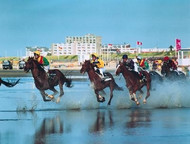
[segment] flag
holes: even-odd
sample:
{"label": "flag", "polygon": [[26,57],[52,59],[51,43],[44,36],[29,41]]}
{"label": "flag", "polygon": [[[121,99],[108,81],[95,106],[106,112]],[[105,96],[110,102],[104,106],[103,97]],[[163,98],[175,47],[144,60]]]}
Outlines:
{"label": "flag", "polygon": [[142,45],[142,42],[138,41],[137,40],[137,45]]}
{"label": "flag", "polygon": [[112,46],[112,44],[108,44],[108,46]]}
{"label": "flag", "polygon": [[180,39],[176,39],[176,51],[182,50],[181,49],[181,40]]}

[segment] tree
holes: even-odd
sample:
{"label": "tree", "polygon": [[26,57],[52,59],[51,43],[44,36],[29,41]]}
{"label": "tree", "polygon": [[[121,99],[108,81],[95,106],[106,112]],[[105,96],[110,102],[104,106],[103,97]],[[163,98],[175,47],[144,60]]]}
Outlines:
{"label": "tree", "polygon": [[171,45],[169,46],[170,52],[172,52],[174,47]]}

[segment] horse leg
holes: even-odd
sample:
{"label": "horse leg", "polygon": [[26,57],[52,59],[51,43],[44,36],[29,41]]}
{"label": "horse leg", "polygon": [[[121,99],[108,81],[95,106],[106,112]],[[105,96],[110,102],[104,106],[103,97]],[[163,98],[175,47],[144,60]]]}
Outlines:
{"label": "horse leg", "polygon": [[48,97],[54,101],[54,96],[59,92],[53,87],[51,87],[50,90],[54,92],[52,95],[48,95]]}
{"label": "horse leg", "polygon": [[145,105],[148,98],[150,95],[150,84],[147,84],[147,94],[144,100],[143,101],[143,102]]}
{"label": "horse leg", "polygon": [[98,103],[99,102],[104,102],[105,100],[105,98],[103,96],[99,95],[99,91],[98,90],[94,90],[97,98]]}
{"label": "horse leg", "polygon": [[64,94],[63,88],[63,84],[61,83],[59,83],[60,93],[59,97],[58,97],[56,102],[59,103],[61,98]]}
{"label": "horse leg", "polygon": [[49,89],[54,92],[52,95],[53,96],[54,96],[59,92],[53,87]]}
{"label": "horse leg", "polygon": [[134,100],[136,103],[136,105],[140,105],[140,104],[136,97],[136,93],[133,93]]}
{"label": "horse leg", "polygon": [[110,86],[110,98],[108,104],[109,106],[111,103],[111,101],[113,97],[113,93],[114,87],[112,86]]}
{"label": "horse leg", "polygon": [[140,100],[143,96],[143,92],[144,93],[140,88],[139,92],[140,91],[139,98]]}
{"label": "horse leg", "polygon": [[46,99],[46,96],[48,96],[45,92],[44,90],[40,90],[40,92],[44,101],[47,102],[48,101],[52,101],[50,99]]}

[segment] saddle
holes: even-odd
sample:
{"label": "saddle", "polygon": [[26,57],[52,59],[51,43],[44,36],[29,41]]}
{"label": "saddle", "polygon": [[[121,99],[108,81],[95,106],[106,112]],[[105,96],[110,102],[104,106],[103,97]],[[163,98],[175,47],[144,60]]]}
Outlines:
{"label": "saddle", "polygon": [[56,75],[56,72],[53,70],[49,70],[47,74],[48,76],[48,80],[51,80],[49,81],[53,80]]}
{"label": "saddle", "polygon": [[106,73],[108,72],[103,73],[104,77],[103,75],[103,78],[99,71],[96,71],[96,72],[102,80],[102,82],[109,81],[113,79],[111,78],[110,78],[108,74]]}
{"label": "saddle", "polygon": [[146,82],[147,81],[146,77],[143,73],[143,71],[142,71],[139,73],[135,71],[130,71],[133,72],[134,75],[140,79],[140,82]]}

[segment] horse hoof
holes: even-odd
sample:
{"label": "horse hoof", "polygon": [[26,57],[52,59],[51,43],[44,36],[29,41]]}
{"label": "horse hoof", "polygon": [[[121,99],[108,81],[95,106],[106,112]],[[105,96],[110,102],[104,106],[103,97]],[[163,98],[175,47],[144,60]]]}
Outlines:
{"label": "horse hoof", "polygon": [[146,100],[144,98],[143,103],[146,104]]}
{"label": "horse hoof", "polygon": [[58,97],[56,101],[56,103],[59,103],[60,101],[60,97]]}
{"label": "horse hoof", "polygon": [[54,99],[54,96],[53,95],[49,95],[47,96],[51,99]]}
{"label": "horse hoof", "polygon": [[136,105],[140,105],[140,101],[139,103],[137,100]]}

